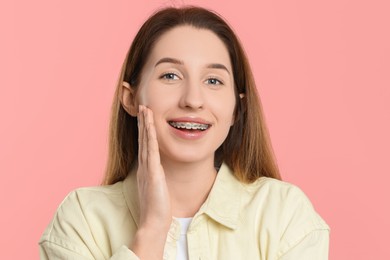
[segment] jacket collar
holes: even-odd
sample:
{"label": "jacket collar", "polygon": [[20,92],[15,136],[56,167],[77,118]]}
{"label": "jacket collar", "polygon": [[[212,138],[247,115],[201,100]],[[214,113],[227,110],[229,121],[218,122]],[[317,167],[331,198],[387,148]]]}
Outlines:
{"label": "jacket collar", "polygon": [[[241,200],[244,190],[243,184],[238,181],[233,174],[232,170],[227,165],[223,163],[220,168],[216,179],[208,197],[198,212],[195,217],[204,213],[217,222],[229,228],[234,229],[237,227],[241,206]],[[136,169],[134,169],[124,181],[123,188],[123,192],[127,205],[136,224],[138,227],[140,216],[139,203],[136,174]]]}
{"label": "jacket collar", "polygon": [[217,177],[208,197],[202,207],[200,208],[199,213],[204,213],[217,222],[229,228],[234,229],[236,228],[238,223],[241,206],[241,199],[244,191],[243,184],[239,182],[233,174],[232,170],[231,170],[224,162],[219,170]]}

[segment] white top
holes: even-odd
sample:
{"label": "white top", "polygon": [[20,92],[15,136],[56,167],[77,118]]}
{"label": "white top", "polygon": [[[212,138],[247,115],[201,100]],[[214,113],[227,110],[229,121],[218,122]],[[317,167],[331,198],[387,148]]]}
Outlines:
{"label": "white top", "polygon": [[177,251],[176,260],[188,260],[188,255],[187,238],[187,234],[188,228],[192,220],[192,218],[175,218],[179,221],[180,225],[180,236],[177,242]]}

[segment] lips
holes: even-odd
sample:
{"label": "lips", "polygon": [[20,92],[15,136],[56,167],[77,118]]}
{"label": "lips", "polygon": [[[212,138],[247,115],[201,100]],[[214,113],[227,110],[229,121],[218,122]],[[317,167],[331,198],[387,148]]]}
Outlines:
{"label": "lips", "polygon": [[183,117],[181,118],[176,118],[168,120],[168,124],[171,126],[172,132],[174,135],[187,140],[194,140],[202,138],[208,131],[212,126],[212,124],[204,119],[192,117]]}
{"label": "lips", "polygon": [[169,121],[168,123],[173,127],[177,129],[194,130],[198,130],[202,131],[207,130],[210,126],[210,124],[205,124],[193,122],[181,122]]}

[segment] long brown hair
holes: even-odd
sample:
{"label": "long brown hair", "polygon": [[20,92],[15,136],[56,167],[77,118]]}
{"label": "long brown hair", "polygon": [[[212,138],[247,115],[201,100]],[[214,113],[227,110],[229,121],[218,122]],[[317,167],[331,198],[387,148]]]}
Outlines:
{"label": "long brown hair", "polygon": [[[104,184],[112,184],[125,179],[137,161],[138,149],[138,136],[137,119],[129,115],[122,106],[121,101],[122,97],[123,81],[130,83],[131,87],[136,88],[140,82],[142,70],[155,43],[162,34],[177,26],[186,25],[201,29],[206,29],[215,33],[224,43],[229,53],[233,70],[236,100],[235,117],[235,122],[223,144],[218,148],[215,154],[215,164],[220,165],[223,161],[231,168],[238,179],[243,182],[250,183],[263,176],[281,179],[274,157],[257,90],[248,60],[238,39],[230,27],[220,16],[213,12],[199,7],[191,7],[177,8],[169,7],[161,10],[152,15],[143,25],[138,32],[133,41],[127,56],[123,64],[113,102],[109,136],[109,154]],[[240,99],[241,92],[245,96]]]}

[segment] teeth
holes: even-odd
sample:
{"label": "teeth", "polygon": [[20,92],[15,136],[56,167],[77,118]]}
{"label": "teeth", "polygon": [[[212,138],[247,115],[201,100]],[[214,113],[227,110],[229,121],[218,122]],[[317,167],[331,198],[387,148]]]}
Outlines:
{"label": "teeth", "polygon": [[210,125],[204,124],[195,123],[187,122],[169,122],[170,125],[176,128],[182,129],[195,130],[206,130],[209,126]]}

